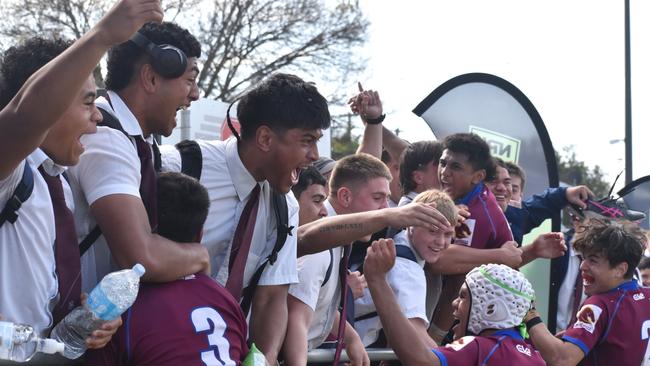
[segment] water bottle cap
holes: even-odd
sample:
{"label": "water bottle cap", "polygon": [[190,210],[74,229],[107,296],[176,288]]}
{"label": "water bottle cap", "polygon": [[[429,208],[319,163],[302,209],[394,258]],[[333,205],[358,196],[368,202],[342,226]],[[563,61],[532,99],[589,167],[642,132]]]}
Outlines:
{"label": "water bottle cap", "polygon": [[140,277],[143,276],[144,272],[145,274],[145,270],[144,266],[138,263],[131,269]]}
{"label": "water bottle cap", "polygon": [[65,347],[64,343],[59,342],[53,339],[44,339],[42,352],[48,354],[53,354],[59,352],[57,353],[63,354]]}

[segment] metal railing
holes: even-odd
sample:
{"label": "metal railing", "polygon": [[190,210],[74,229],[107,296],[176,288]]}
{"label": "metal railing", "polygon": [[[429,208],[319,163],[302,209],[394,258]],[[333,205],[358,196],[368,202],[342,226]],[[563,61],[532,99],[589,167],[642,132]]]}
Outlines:
{"label": "metal railing", "polygon": [[[316,349],[308,352],[308,363],[325,362],[332,362],[334,359],[335,349]],[[370,361],[394,360],[398,359],[393,350],[389,348],[366,348]],[[341,361],[345,362],[350,361],[344,349],[341,355]]]}

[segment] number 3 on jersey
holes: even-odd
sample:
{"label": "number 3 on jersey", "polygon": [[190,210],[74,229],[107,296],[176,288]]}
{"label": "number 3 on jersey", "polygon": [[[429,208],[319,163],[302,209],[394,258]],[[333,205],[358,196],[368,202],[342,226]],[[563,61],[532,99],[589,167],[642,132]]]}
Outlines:
{"label": "number 3 on jersey", "polygon": [[201,307],[193,310],[191,314],[191,320],[197,333],[202,333],[206,332],[210,349],[201,352],[201,359],[206,366],[228,366],[237,364],[230,358],[230,346],[228,341],[224,336],[227,327],[226,323],[220,314],[214,309],[210,307]]}
{"label": "number 3 on jersey", "polygon": [[643,359],[642,366],[650,366],[650,320],[647,320],[643,322],[641,329],[641,339],[644,340],[648,340],[648,343],[646,347],[646,351]]}

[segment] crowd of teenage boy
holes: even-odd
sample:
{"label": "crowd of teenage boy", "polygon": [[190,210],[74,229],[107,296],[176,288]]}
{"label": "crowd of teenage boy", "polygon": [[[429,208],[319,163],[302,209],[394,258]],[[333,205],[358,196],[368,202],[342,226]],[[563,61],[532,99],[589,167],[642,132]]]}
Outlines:
{"label": "crowd of teenage boy", "polygon": [[[199,98],[200,44],[192,34],[174,23],[164,22],[159,0],[119,0],[90,31],[75,41],[34,37],[5,50],[0,63],[0,286],[0,313],[3,320],[31,325],[43,337],[75,307],[106,273],[141,262],[147,270],[136,302],[122,317],[106,322],[86,340],[89,350],[80,362],[93,365],[238,365],[254,343],[269,364],[306,365],[309,350],[324,348],[345,349],[352,365],[370,365],[367,348],[392,348],[403,365],[527,364],[542,365],[650,364],[650,291],[644,288],[650,273],[644,232],[634,221],[597,215],[575,222],[570,240],[561,233],[544,233],[522,247],[522,237],[568,205],[586,210],[593,195],[587,187],[550,188],[544,192],[525,192],[525,172],[518,166],[493,157],[485,140],[471,133],[457,133],[435,141],[404,142],[381,124],[385,117],[378,92],[361,89],[348,103],[365,125],[358,152],[337,161],[319,157],[316,143],[331,123],[327,102],[314,85],[294,75],[277,73],[253,86],[235,103],[240,129],[226,141],[185,141],[175,146],[158,145],[153,135],[169,136],[176,124],[175,114]],[[535,309],[535,290],[518,268],[538,258],[563,258],[566,272],[558,293],[557,336],[550,332]],[[98,95],[91,72],[107,52],[106,90]],[[38,359],[34,362],[67,364],[65,359]]]}

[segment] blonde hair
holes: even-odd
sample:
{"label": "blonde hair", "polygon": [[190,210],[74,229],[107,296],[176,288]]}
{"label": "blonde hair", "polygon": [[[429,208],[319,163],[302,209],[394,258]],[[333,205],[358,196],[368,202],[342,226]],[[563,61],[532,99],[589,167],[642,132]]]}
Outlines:
{"label": "blonde hair", "polygon": [[455,225],[458,219],[458,209],[453,201],[448,194],[436,189],[431,189],[420,193],[414,198],[413,202],[417,202],[426,204],[433,203],[436,205],[436,209],[448,220],[451,225]]}

